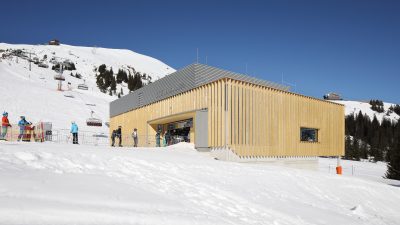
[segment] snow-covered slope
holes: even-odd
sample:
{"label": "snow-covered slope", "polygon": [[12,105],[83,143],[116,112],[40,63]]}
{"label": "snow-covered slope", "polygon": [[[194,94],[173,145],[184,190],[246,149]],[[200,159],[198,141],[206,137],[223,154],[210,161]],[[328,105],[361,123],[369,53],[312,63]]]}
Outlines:
{"label": "snow-covered slope", "polygon": [[[189,224],[214,225],[235,224],[239,225],[260,224],[302,225],[319,224],[335,225],[339,224],[354,225],[358,224],[385,225],[398,225],[400,220],[400,183],[386,184],[376,179],[357,178],[350,175],[341,176],[330,174],[327,165],[333,162],[322,162],[320,171],[303,170],[265,163],[233,163],[214,160],[204,153],[198,153],[190,144],[181,144],[164,148],[137,149],[65,145],[49,143],[0,143],[0,224],[8,225],[102,224],[144,224],[185,225]],[[365,168],[372,164],[373,176],[380,170],[375,170],[376,164],[364,163],[363,172],[369,172]]]}
{"label": "snow-covered slope", "polygon": [[[85,47],[79,47],[67,45],[54,46],[46,45],[16,45],[0,43],[0,50],[5,50],[0,56],[12,50],[20,49],[32,53],[31,58],[37,58],[50,68],[42,68],[32,63],[29,72],[29,61],[20,57],[8,56],[0,60],[0,112],[9,111],[9,118],[12,123],[16,123],[20,115],[24,115],[31,122],[45,121],[52,122],[54,129],[68,129],[71,121],[76,121],[82,130],[101,132],[107,132],[107,127],[87,127],[85,121],[91,116],[90,111],[95,111],[94,117],[99,118],[106,122],[109,116],[109,102],[117,98],[100,92],[97,87],[94,69],[102,64],[106,64],[108,68],[112,67],[115,73],[120,69],[140,72],[152,76],[153,81],[175,71],[174,69],[156,59],[127,50]],[[57,91],[58,81],[54,80],[55,71],[51,69],[52,65],[51,60],[67,60],[75,64],[76,70],[63,72],[66,80],[63,84],[63,92]],[[80,90],[76,87],[85,81],[90,90]],[[82,74],[82,80],[71,76],[70,72]],[[71,83],[69,91],[67,82]],[[124,87],[126,95],[128,90]]]}
{"label": "snow-covered slope", "polygon": [[174,72],[175,70],[157,59],[128,50],[122,49],[112,49],[96,47],[86,47],[66,45],[62,44],[58,46],[50,45],[34,45],[14,44],[0,43],[0,49],[22,49],[33,53],[31,58],[38,57],[36,58],[41,59],[47,54],[47,61],[50,61],[52,57],[56,57],[69,60],[75,63],[77,70],[73,72],[77,72],[87,76],[93,75],[93,69],[103,64],[113,68],[114,72],[117,72],[119,68],[127,69],[129,66],[134,68],[137,72],[146,73],[151,76],[156,80],[163,77],[167,74]]}
{"label": "snow-covered slope", "polygon": [[357,115],[360,111],[364,114],[368,115],[371,119],[372,120],[374,116],[375,115],[380,122],[384,118],[394,121],[398,121],[400,118],[399,114],[398,116],[395,112],[391,112],[388,116],[387,113],[388,111],[390,106],[394,105],[396,104],[388,103],[384,102],[384,108],[385,112],[381,113],[372,110],[370,104],[366,102],[354,101],[332,101],[334,102],[345,105],[345,114],[348,115],[352,114]]}

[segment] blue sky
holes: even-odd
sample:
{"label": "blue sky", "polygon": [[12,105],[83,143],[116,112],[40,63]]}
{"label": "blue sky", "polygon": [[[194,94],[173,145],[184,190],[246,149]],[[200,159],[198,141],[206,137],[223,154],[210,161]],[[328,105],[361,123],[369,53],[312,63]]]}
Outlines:
{"label": "blue sky", "polygon": [[346,99],[363,100],[375,98],[400,104],[400,1],[366,1],[362,0],[344,1],[303,1],[299,0],[287,1],[151,1],[59,1],[21,1],[2,1],[0,17],[2,24],[0,31],[0,42],[39,44],[58,37],[65,44],[128,49],[157,58],[177,69],[196,61],[196,49],[199,48],[199,62],[208,64],[241,73],[247,73],[256,77],[281,83],[282,73],[286,82],[296,84],[295,91],[307,95],[319,97],[330,91],[341,93]]}

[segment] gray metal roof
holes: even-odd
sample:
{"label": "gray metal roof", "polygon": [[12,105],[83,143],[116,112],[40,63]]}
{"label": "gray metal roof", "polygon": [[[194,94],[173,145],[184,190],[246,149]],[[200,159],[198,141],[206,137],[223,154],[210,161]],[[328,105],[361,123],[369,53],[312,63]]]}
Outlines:
{"label": "gray metal roof", "polygon": [[198,87],[224,78],[228,78],[277,89],[288,91],[289,87],[275,83],[240,74],[210,66],[196,63],[194,63],[181,69],[137,90],[110,103],[110,116],[112,117],[153,103],[190,90]]}

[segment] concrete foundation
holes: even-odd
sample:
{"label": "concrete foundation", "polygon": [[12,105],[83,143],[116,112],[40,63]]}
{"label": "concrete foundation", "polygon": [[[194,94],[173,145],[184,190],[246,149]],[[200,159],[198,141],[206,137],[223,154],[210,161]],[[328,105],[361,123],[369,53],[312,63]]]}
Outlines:
{"label": "concrete foundation", "polygon": [[281,164],[285,166],[296,168],[308,169],[317,170],[318,168],[318,157],[301,157],[297,156],[277,157],[259,157],[255,156],[249,157],[240,157],[229,148],[222,147],[218,148],[212,148],[210,151],[210,156],[218,160],[246,163],[268,163]]}

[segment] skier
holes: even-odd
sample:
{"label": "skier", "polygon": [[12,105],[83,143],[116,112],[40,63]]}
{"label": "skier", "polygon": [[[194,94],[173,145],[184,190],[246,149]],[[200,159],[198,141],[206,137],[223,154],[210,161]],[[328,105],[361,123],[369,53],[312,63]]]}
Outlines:
{"label": "skier", "polygon": [[112,133],[111,137],[112,141],[112,145],[110,146],[114,147],[115,140],[116,134],[116,130],[113,130]]}
{"label": "skier", "polygon": [[26,127],[27,126],[31,124],[31,123],[28,122],[25,118],[25,116],[20,116],[20,120],[21,119],[18,124],[19,128],[20,128],[20,132],[18,138],[17,142],[18,141],[19,141],[23,139],[26,133],[25,131]]}
{"label": "skier", "polygon": [[168,131],[166,131],[164,137],[164,147],[168,146],[169,144],[170,139],[170,135]]}
{"label": "skier", "polygon": [[0,139],[5,140],[5,138],[7,134],[8,127],[12,127],[9,122],[8,117],[8,113],[6,112],[3,113],[2,122],[2,129],[0,137]]}
{"label": "skier", "polygon": [[119,147],[122,147],[122,135],[121,126],[118,126],[118,129],[116,131],[116,137],[120,138],[119,139]]}
{"label": "skier", "polygon": [[157,131],[155,138],[156,138],[156,147],[160,147],[160,131]]}
{"label": "skier", "polygon": [[71,123],[71,128],[70,133],[72,133],[73,137],[73,144],[78,144],[78,128],[77,124],[73,121]]}
{"label": "skier", "polygon": [[134,143],[134,147],[137,147],[138,139],[137,129],[135,127],[134,130],[132,134],[132,136]]}

